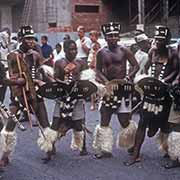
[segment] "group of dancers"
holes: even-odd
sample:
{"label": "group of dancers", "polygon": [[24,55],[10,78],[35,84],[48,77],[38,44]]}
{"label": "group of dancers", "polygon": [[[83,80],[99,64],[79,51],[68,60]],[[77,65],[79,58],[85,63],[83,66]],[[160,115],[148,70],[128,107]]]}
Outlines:
{"label": "group of dancers", "polygon": [[[87,155],[86,143],[85,106],[85,99],[96,91],[99,97],[99,102],[100,122],[95,128],[92,145],[95,152],[95,158],[110,158],[112,155],[113,139],[113,130],[110,126],[110,123],[112,114],[116,114],[121,126],[117,139],[118,146],[127,148],[131,156],[130,160],[124,163],[128,166],[140,161],[140,150],[146,134],[146,129],[148,137],[152,137],[158,133],[160,147],[173,162],[164,167],[169,168],[180,166],[180,149],[179,145],[180,139],[180,135],[178,125],[171,120],[178,117],[178,112],[174,107],[174,97],[179,95],[179,62],[178,50],[172,48],[168,46],[171,36],[169,28],[165,26],[155,26],[154,43],[148,53],[148,60],[144,68],[144,74],[136,75],[139,69],[139,65],[134,55],[130,49],[118,43],[121,27],[119,23],[115,22],[111,22],[106,24],[102,25],[102,32],[108,45],[97,50],[95,68],[91,69],[87,69],[87,61],[77,58],[77,46],[74,40],[66,40],[63,45],[65,57],[56,61],[53,67],[54,74],[47,73],[46,65],[40,55],[34,48],[35,35],[31,26],[24,26],[20,28],[19,32],[22,38],[22,42],[19,48],[9,53],[7,58],[8,66],[8,78],[6,75],[4,67],[0,65],[0,83],[9,86],[11,91],[11,102],[8,110],[4,105],[0,106],[0,146],[2,153],[0,163],[0,167],[6,167],[9,163],[9,158],[15,148],[16,142],[16,125],[24,130],[22,124],[18,121],[20,111],[25,111],[31,127],[32,126],[31,113],[36,117],[39,130],[39,135],[37,139],[37,143],[40,149],[46,153],[46,157],[42,159],[45,163],[49,162],[56,153],[56,141],[65,136],[68,130],[72,129],[72,135],[71,148],[79,151],[81,155]],[[48,94],[52,95],[55,100],[55,105],[52,122],[49,122],[44,101],[44,97],[48,97]],[[132,119],[132,112],[137,111],[140,117],[138,124]],[[127,74],[127,61],[131,67]],[[139,100],[134,106],[133,99]],[[92,87],[96,87],[94,91]]]}

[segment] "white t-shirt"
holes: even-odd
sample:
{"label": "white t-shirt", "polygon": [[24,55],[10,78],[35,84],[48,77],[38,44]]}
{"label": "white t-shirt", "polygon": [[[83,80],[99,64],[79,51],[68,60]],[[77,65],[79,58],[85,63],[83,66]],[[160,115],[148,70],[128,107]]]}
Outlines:
{"label": "white t-shirt", "polygon": [[60,53],[57,53],[56,49],[54,49],[53,52],[54,59],[53,59],[55,63],[58,59],[59,60],[65,57],[65,55],[63,51],[62,53],[62,49]]}
{"label": "white t-shirt", "polygon": [[145,64],[147,63],[148,59],[148,53],[145,52],[141,50],[139,50],[135,53],[135,57],[138,63],[140,68],[138,72],[137,71],[136,76],[142,74],[144,74],[145,68]]}
{"label": "white t-shirt", "polygon": [[98,43],[99,43],[102,49],[104,47],[107,46],[107,43],[105,39],[98,39]]}
{"label": "white t-shirt", "polygon": [[[80,41],[83,41],[79,39],[77,40],[76,41],[77,49],[78,53],[77,54],[77,58],[84,58],[88,57],[88,54],[83,50],[82,46],[82,42]],[[91,47],[91,43],[92,43],[90,39],[91,38],[86,37],[82,38],[84,39],[83,43],[90,49]]]}

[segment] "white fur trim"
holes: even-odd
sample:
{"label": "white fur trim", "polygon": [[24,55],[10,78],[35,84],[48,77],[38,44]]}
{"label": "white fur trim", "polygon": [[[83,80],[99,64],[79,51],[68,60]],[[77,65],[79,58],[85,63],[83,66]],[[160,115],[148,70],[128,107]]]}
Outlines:
{"label": "white fur trim", "polygon": [[48,152],[53,150],[53,142],[54,144],[58,137],[58,132],[54,130],[52,130],[52,129],[48,127],[43,130],[44,133],[44,137],[41,131],[39,131],[39,137],[37,141],[37,143],[41,150],[45,152]]}
{"label": "white fur trim", "polygon": [[149,77],[151,76],[144,74],[140,74],[142,75],[139,75],[134,78],[134,82],[135,84],[139,82],[141,80],[145,78]]}
{"label": "white fur trim", "polygon": [[98,90],[97,89],[97,94],[101,97],[103,97],[106,93],[106,89],[104,85],[97,82],[96,79],[96,73],[95,71],[91,69],[87,69],[87,70],[82,71],[80,77],[81,80],[88,80],[93,83],[93,84],[97,86]]}
{"label": "white fur trim", "polygon": [[77,150],[82,151],[83,145],[84,135],[84,131],[77,131],[73,130],[72,135],[71,146],[70,146],[72,150]]}
{"label": "white fur trim", "polygon": [[129,148],[133,147],[135,142],[135,138],[137,127],[137,125],[135,121],[130,121],[129,125],[125,128],[121,128],[121,130],[119,134],[118,135],[116,143],[118,149],[120,147],[125,148]]}
{"label": "white fur trim", "polygon": [[95,71],[91,69],[86,69],[88,70],[84,70],[81,72],[80,79],[83,80],[87,80],[94,81],[96,77],[96,75]]}
{"label": "white fur trim", "polygon": [[168,145],[168,153],[171,159],[174,160],[179,160],[180,162],[180,132],[171,132],[168,137],[167,143]]}
{"label": "white fur trim", "polygon": [[158,148],[161,152],[166,153],[168,152],[168,143],[167,145],[168,134],[160,132],[159,132],[156,138],[156,140],[159,146]]}
{"label": "white fur trim", "polygon": [[0,146],[2,153],[6,153],[11,154],[14,150],[16,143],[16,141],[17,137],[15,132],[13,131],[9,132],[5,130],[5,129],[4,127],[0,134]]}
{"label": "white fur trim", "polygon": [[94,150],[95,150],[96,153],[99,153],[103,151],[106,152],[110,152],[110,153],[112,152],[113,140],[113,135],[112,128],[110,127],[104,127],[103,125],[103,127],[99,125],[97,125],[95,129],[94,134],[93,145],[92,145]]}
{"label": "white fur trim", "polygon": [[43,64],[42,66],[41,64],[41,68],[45,71],[44,72],[52,77],[53,77],[54,73],[54,72],[53,68],[47,65]]}

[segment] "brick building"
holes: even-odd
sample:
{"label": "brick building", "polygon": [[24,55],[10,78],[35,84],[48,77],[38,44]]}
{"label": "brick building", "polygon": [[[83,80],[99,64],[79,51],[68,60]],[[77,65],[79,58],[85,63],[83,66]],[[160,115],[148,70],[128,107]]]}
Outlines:
{"label": "brick building", "polygon": [[96,29],[99,30],[101,24],[107,22],[109,15],[109,11],[108,7],[103,4],[101,0],[72,0],[72,12],[71,10],[72,16],[72,26],[75,31],[77,27],[80,24],[84,25],[88,31],[92,29]]}
{"label": "brick building", "polygon": [[173,33],[177,35],[180,30],[180,0],[131,0],[124,1],[112,0],[0,0],[0,29],[3,27],[9,27],[12,31],[16,32],[20,25],[25,24],[31,24],[36,32],[57,32],[72,31],[76,31],[77,26],[80,24],[85,26],[87,31],[94,29],[100,30],[100,25],[110,20],[119,21],[122,25],[122,31],[128,31],[134,29],[138,21],[138,17],[140,13],[138,6],[140,1],[143,7],[143,14],[141,11],[142,16],[145,26],[147,32],[153,28],[155,24],[166,24],[172,29]]}
{"label": "brick building", "polygon": [[90,29],[95,29],[99,30],[101,24],[107,22],[109,12],[107,6],[104,5],[101,0],[0,0],[0,27],[8,26],[13,31],[17,31],[20,25],[25,24],[31,24],[37,32],[54,32],[71,31],[75,31],[78,25],[80,24],[85,26],[87,31],[92,30]]}

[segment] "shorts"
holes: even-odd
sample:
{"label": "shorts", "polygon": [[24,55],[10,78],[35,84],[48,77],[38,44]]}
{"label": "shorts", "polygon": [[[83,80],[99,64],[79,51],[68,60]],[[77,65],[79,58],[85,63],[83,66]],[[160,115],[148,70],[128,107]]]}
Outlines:
{"label": "shorts", "polygon": [[[76,120],[85,119],[85,111],[84,100],[78,100],[74,107],[72,114],[72,120]],[[54,110],[53,116],[56,117],[60,118],[60,110],[59,106],[60,106],[58,102],[56,102]]]}

